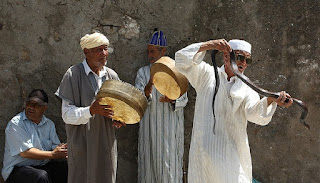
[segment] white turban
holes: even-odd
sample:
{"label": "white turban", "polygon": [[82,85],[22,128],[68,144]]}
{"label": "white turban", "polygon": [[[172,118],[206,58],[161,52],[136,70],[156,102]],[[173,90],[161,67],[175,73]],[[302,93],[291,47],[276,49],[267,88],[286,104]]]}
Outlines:
{"label": "white turban", "polygon": [[87,34],[81,38],[80,43],[80,45],[83,51],[86,47],[88,49],[97,47],[103,45],[109,45],[109,40],[103,34],[96,32],[92,34]]}
{"label": "white turban", "polygon": [[242,40],[235,39],[231,40],[228,42],[232,49],[235,50],[240,50],[245,51],[251,54],[251,44],[243,40]]}

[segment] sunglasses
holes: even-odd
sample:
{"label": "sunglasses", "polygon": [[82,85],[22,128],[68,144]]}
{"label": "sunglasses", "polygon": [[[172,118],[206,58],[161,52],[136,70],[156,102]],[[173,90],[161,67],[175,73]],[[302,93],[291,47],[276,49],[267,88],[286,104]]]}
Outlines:
{"label": "sunglasses", "polygon": [[237,60],[243,62],[245,59],[246,61],[247,64],[251,64],[252,62],[252,58],[247,58],[243,55],[238,54],[237,56]]}

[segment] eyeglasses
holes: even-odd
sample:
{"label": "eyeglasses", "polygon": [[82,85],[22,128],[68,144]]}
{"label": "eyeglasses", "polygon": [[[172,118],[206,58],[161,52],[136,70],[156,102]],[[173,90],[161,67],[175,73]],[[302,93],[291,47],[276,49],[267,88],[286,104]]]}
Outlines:
{"label": "eyeglasses", "polygon": [[246,61],[247,64],[251,64],[252,62],[252,58],[247,58],[243,55],[238,54],[237,56],[237,60],[243,62],[245,59]]}

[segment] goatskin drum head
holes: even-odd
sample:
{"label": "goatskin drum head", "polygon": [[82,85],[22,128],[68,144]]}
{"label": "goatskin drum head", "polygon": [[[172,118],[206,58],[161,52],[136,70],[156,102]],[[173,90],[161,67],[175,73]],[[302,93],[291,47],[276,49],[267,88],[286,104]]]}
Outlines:
{"label": "goatskin drum head", "polygon": [[130,84],[117,80],[106,80],[102,85],[95,99],[101,98],[100,105],[110,105],[114,113],[112,119],[117,120],[123,122],[127,124],[133,124],[137,123],[142,119],[144,112],[147,107],[147,100],[141,91],[136,88]]}
{"label": "goatskin drum head", "polygon": [[178,99],[181,96],[188,90],[188,82],[187,78],[178,71],[175,66],[175,61],[169,57],[165,56],[163,57],[162,57],[154,63],[152,64],[151,68],[150,75],[153,76],[153,82],[156,89],[163,95],[168,97],[169,99],[174,100]]}

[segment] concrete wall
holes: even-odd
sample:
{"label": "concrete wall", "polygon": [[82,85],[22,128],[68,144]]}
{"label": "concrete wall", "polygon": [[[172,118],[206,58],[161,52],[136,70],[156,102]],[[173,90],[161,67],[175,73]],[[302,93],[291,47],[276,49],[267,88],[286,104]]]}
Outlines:
{"label": "concrete wall", "polygon": [[[22,110],[23,103],[28,93],[35,88],[43,88],[49,95],[49,109],[45,114],[55,122],[58,134],[62,141],[67,141],[60,110],[60,102],[54,94],[67,68],[74,64],[81,62],[84,57],[79,45],[79,39],[87,33],[98,30],[107,35],[114,51],[109,55],[108,66],[116,70],[122,80],[133,84],[137,69],[147,64],[146,53],[146,44],[155,26],[165,32],[169,42],[168,55],[173,58],[175,52],[191,43],[220,38],[230,39],[235,38],[244,39],[252,43],[254,62],[245,73],[258,85],[273,91],[285,90],[293,96],[306,102],[310,108],[307,120],[311,126],[311,131],[299,124],[300,108],[295,106],[288,109],[278,108],[271,123],[266,126],[248,125],[249,139],[253,161],[253,176],[263,182],[318,182],[320,178],[319,132],[320,86],[319,68],[320,34],[320,1],[302,0],[267,1],[257,0],[204,0],[200,1],[182,0],[175,1],[165,0],[161,1],[151,0],[53,0],[49,1],[33,0],[1,0],[0,5],[0,133],[0,159],[2,163],[4,148],[4,130],[8,121],[16,114]],[[119,156],[117,182],[137,182],[137,143],[138,125],[130,125],[117,131]],[[185,110],[185,161],[186,165],[191,134],[195,96],[194,89],[189,89],[189,102]]]}

